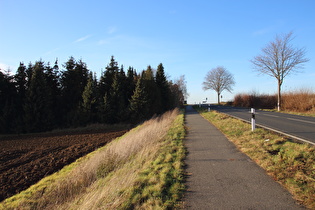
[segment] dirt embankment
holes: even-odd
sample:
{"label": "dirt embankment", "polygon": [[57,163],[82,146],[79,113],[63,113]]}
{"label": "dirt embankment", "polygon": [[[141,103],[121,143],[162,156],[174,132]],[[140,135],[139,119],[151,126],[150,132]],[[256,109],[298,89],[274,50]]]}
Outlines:
{"label": "dirt embankment", "polygon": [[55,172],[79,158],[89,153],[111,141],[113,139],[122,135],[128,131],[126,130],[109,132],[100,130],[96,131],[75,132],[67,133],[66,132],[38,134],[34,135],[15,136],[0,138],[0,201],[1,201],[27,188],[42,179],[42,178]]}

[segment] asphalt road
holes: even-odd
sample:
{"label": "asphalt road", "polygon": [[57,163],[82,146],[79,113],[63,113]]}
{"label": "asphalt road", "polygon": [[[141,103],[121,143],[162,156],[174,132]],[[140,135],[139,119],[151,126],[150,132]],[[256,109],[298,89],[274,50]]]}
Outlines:
{"label": "asphalt road", "polygon": [[184,200],[184,209],[195,209],[199,210],[220,209],[305,209],[298,205],[292,197],[281,185],[276,182],[261,168],[247,156],[239,151],[232,142],[231,142],[217,129],[213,125],[203,118],[189,105],[186,109],[186,125],[188,128],[188,133],[185,139],[185,143],[188,153],[186,160],[187,170],[186,168],[187,178],[187,189]]}
{"label": "asphalt road", "polygon": [[[256,125],[259,125],[273,129],[289,135],[298,139],[302,139],[306,140],[315,144],[315,117],[311,117],[301,116],[289,114],[256,110],[256,114],[255,117],[256,121]],[[239,108],[224,106],[219,106],[211,105],[210,109],[213,109],[223,113],[225,113],[250,122],[251,116],[250,109]]]}

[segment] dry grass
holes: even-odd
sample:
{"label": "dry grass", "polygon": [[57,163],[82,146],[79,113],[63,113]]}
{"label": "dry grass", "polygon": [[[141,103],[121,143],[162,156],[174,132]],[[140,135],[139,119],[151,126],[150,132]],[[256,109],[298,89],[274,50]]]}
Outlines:
{"label": "dry grass", "polygon": [[[144,209],[154,206],[162,208],[168,205],[164,203],[169,201],[169,199],[165,199],[160,195],[158,196],[144,197],[145,192],[140,194],[135,192],[139,191],[139,186],[148,191],[144,186],[145,185],[155,188],[152,192],[158,195],[159,187],[165,188],[162,183],[166,181],[157,176],[149,176],[151,185],[148,185],[148,179],[143,182],[143,176],[146,172],[159,173],[161,172],[151,169],[159,164],[151,164],[158,159],[164,162],[165,158],[162,160],[160,156],[168,150],[164,148],[170,148],[176,152],[171,154],[182,153],[184,156],[183,148],[177,145],[173,145],[176,139],[169,137],[175,133],[168,133],[179,113],[177,109],[165,114],[158,118],[150,120],[109,144],[83,159],[78,161],[72,166],[67,167],[54,178],[46,178],[29,192],[23,192],[19,195],[8,199],[3,202],[1,207],[5,209],[113,209],[127,209],[131,207],[140,207]],[[172,158],[167,157],[170,161],[170,165],[176,165]],[[179,171],[182,166],[177,162]],[[170,170],[165,167],[160,170]],[[183,128],[183,120],[182,118],[181,126]],[[180,134],[182,139],[184,134]],[[180,180],[181,175],[177,176]],[[173,201],[172,206],[176,205]],[[175,131],[183,133],[182,129],[181,131]]]}
{"label": "dry grass", "polygon": [[204,117],[212,123],[224,133],[239,149],[241,151],[245,153],[259,165],[267,171],[267,173],[284,186],[294,197],[297,200],[310,209],[315,209],[315,148],[306,144],[300,144],[292,142],[288,139],[263,129],[257,129],[252,133],[250,125],[239,120],[231,118],[226,115],[212,111],[213,112],[206,112],[200,111],[202,116]]}
{"label": "dry grass", "polygon": [[[296,91],[286,92],[282,94],[282,110],[289,112],[315,114],[315,92],[310,89],[301,89]],[[265,109],[275,109],[277,102],[277,94],[272,95],[268,95],[255,93],[251,93],[249,94],[237,94],[234,98],[233,105],[241,107],[249,107]]]}
{"label": "dry grass", "polygon": [[258,108],[271,109],[275,108],[277,103],[277,97],[276,95],[272,95],[260,94],[253,92],[254,93],[246,94],[239,94],[235,95],[233,103],[234,106],[243,107],[249,107]]}
{"label": "dry grass", "polygon": [[297,91],[287,92],[282,95],[283,102],[282,106],[284,110],[298,112],[306,112],[315,113],[315,92],[309,89],[301,89]]}

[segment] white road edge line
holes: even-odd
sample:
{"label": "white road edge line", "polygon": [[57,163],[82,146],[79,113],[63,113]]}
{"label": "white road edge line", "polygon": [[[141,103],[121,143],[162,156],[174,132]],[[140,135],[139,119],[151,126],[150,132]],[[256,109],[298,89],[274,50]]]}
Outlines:
{"label": "white road edge line", "polygon": [[268,114],[261,114],[264,115],[272,117],[279,118],[279,116],[276,116]]}
{"label": "white road edge line", "polygon": [[308,123],[315,124],[315,122],[304,120],[297,119],[293,118],[286,118],[286,119],[298,121]]}

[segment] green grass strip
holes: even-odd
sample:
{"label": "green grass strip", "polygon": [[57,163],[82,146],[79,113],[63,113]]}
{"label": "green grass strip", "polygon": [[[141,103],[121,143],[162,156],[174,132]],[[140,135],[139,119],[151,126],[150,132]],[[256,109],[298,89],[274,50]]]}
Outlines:
{"label": "green grass strip", "polygon": [[131,209],[135,208],[148,209],[173,209],[179,206],[179,202],[183,194],[185,188],[184,181],[184,160],[186,152],[183,141],[185,136],[184,115],[183,113],[176,118],[168,132],[168,133],[160,149],[159,154],[155,160],[145,169],[141,171],[135,185],[132,190],[130,197],[121,209]]}

